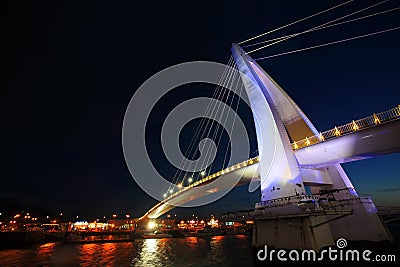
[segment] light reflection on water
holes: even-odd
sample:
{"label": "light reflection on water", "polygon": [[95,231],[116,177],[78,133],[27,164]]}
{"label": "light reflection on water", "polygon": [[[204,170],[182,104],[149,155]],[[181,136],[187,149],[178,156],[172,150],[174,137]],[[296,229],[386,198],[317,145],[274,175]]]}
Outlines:
{"label": "light reflection on water", "polygon": [[0,266],[247,266],[252,265],[251,252],[251,237],[247,236],[218,236],[214,237],[196,237],[176,238],[154,239],[141,239],[133,242],[119,243],[90,244],[74,245],[64,245],[53,243],[46,244],[29,249],[13,250],[8,250],[0,251]]}

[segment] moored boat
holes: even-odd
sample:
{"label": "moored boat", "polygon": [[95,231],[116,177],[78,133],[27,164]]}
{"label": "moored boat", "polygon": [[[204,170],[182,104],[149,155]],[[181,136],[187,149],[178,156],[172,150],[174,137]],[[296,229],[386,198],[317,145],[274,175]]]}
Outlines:
{"label": "moored boat", "polygon": [[217,228],[206,228],[202,230],[199,230],[196,235],[197,236],[218,236],[225,235],[227,234],[223,231]]}
{"label": "moored boat", "polygon": [[158,231],[156,231],[152,233],[146,233],[142,235],[144,239],[145,238],[168,238],[173,237],[173,235],[165,233]]}

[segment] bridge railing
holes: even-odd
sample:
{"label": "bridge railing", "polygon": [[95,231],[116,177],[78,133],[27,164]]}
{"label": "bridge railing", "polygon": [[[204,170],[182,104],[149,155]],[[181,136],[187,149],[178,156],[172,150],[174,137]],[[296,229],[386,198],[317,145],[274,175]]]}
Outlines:
{"label": "bridge railing", "polygon": [[334,128],[324,132],[322,132],[318,135],[311,136],[299,141],[292,143],[292,148],[295,150],[299,149],[331,139],[345,135],[363,129],[375,126],[379,124],[388,122],[400,118],[400,105],[385,112],[375,113],[371,116],[351,122],[347,124],[340,126]]}
{"label": "bridge railing", "polygon": [[241,162],[226,168],[222,170],[209,175],[193,183],[182,188],[164,199],[163,202],[166,202],[172,198],[189,189],[197,186],[214,179],[222,175],[245,167],[250,166],[259,162],[259,158],[257,155],[256,157],[248,159],[248,160]]}

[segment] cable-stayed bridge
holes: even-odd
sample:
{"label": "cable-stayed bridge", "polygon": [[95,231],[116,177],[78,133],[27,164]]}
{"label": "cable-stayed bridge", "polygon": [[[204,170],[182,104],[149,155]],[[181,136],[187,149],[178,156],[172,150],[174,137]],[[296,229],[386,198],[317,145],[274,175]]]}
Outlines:
{"label": "cable-stayed bridge", "polygon": [[[399,11],[400,7],[395,8],[346,21],[338,21],[387,2],[385,0],[305,31],[257,43],[263,46],[245,53],[241,46],[247,42],[353,2],[349,1],[313,15],[232,45],[232,57],[228,63],[227,72],[221,77],[222,83],[221,90],[216,90],[215,96],[231,103],[230,107],[235,106],[234,96],[225,96],[226,92],[223,88],[233,84],[239,84],[234,93],[240,96],[243,88],[254,119],[258,150],[258,156],[237,163],[214,173],[207,173],[201,162],[201,174],[196,181],[183,172],[177,172],[163,199],[147,212],[141,219],[154,219],[174,208],[230,188],[232,179],[238,181],[236,185],[248,183],[258,185],[261,190],[261,201],[255,204],[255,226],[253,234],[253,245],[260,246],[267,244],[272,247],[289,249],[320,248],[333,245],[336,240],[343,237],[350,241],[364,241],[379,242],[392,239],[379,217],[372,199],[360,197],[340,164],[374,157],[382,155],[400,152],[400,106],[339,126],[324,132],[319,132],[301,109],[256,61],[264,59],[289,54],[393,31],[400,28],[396,27],[354,37],[256,59],[251,58],[249,54],[297,36],[307,33],[394,11]],[[203,129],[213,129],[213,125],[202,121],[200,125]],[[217,114],[220,106],[208,107],[206,111]],[[218,143],[221,138],[217,128],[212,136]],[[196,132],[194,139],[205,136]],[[235,112],[237,112],[239,101],[237,101]],[[205,157],[210,157],[208,149]],[[234,68],[237,72],[229,70]],[[191,143],[189,151],[193,148]]]}
{"label": "cable-stayed bridge", "polygon": [[[380,113],[374,113],[369,117],[353,121],[320,133],[298,106],[274,80],[239,46],[234,43],[232,50],[234,60],[233,64],[237,66],[246,92],[253,115],[255,125],[259,156],[239,163],[183,186],[185,177],[175,180],[177,191],[168,189],[169,195],[165,195],[164,200],[152,207],[142,218],[156,218],[174,208],[218,192],[229,189],[231,179],[239,179],[237,185],[245,183],[259,183],[261,190],[261,202],[255,204],[256,221],[252,245],[259,246],[265,244],[285,248],[311,248],[318,249],[325,246],[334,244],[334,240],[344,236],[349,240],[366,240],[375,241],[392,240],[390,235],[380,220],[374,204],[370,198],[359,197],[355,189],[340,164],[387,154],[400,152],[400,110],[399,106]],[[363,221],[364,227],[346,227],[346,225],[357,225]],[[228,75],[227,81],[235,78]],[[295,230],[292,225],[298,225]]]}

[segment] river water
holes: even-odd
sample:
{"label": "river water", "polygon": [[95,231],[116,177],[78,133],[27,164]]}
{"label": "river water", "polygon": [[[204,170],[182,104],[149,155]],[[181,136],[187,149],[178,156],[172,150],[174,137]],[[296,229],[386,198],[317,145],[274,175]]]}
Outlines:
{"label": "river water", "polygon": [[197,237],[152,239],[141,239],[133,242],[117,243],[66,245],[51,243],[45,244],[28,249],[10,250],[6,250],[0,251],[0,266],[117,266],[226,266],[253,266],[253,260],[251,254],[251,236],[239,235],[233,236]]}

